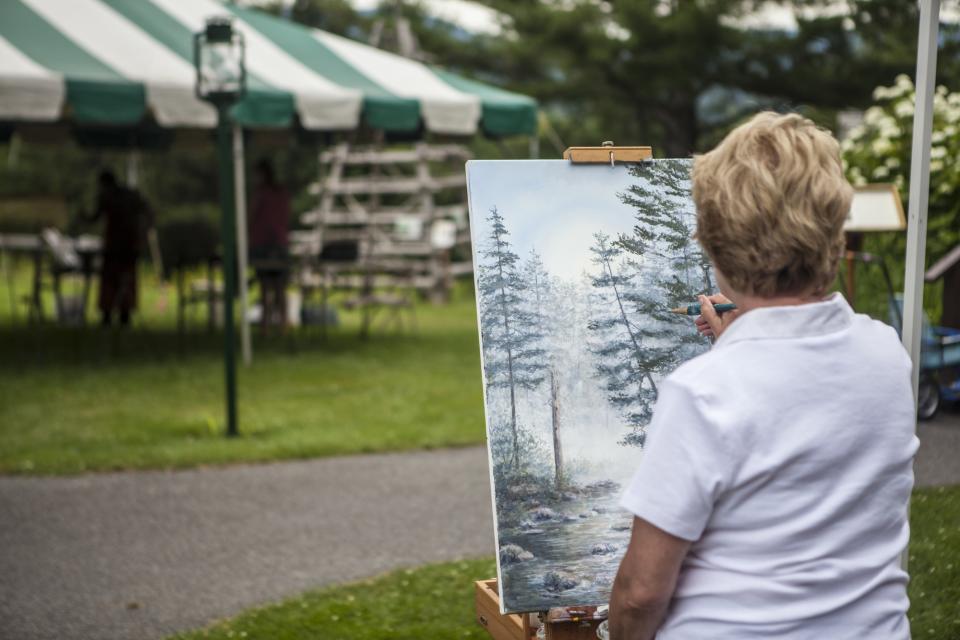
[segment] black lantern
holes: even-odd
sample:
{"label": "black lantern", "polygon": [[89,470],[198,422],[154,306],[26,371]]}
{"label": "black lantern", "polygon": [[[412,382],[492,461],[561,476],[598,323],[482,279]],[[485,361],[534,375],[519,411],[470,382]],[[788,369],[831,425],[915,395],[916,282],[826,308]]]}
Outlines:
{"label": "black lantern", "polygon": [[224,17],[214,17],[207,20],[205,30],[194,35],[194,61],[197,74],[196,89],[197,96],[201,99],[216,104],[230,104],[242,99],[246,91],[245,46],[242,34],[234,29],[231,19]]}

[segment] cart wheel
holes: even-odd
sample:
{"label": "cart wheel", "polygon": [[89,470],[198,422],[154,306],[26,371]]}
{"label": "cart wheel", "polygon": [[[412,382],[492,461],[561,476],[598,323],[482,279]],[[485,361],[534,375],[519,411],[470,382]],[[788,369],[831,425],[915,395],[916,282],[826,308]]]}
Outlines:
{"label": "cart wheel", "polygon": [[929,375],[925,375],[920,378],[918,390],[918,419],[924,421],[933,418],[939,410],[941,401],[939,385],[936,379]]}

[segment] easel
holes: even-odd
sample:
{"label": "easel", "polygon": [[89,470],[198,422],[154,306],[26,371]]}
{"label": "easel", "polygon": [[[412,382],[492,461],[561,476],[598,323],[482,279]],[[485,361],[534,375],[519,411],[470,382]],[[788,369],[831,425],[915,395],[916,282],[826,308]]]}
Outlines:
{"label": "easel", "polygon": [[[856,187],[850,213],[844,225],[846,248],[844,256],[844,272],[840,283],[842,290],[850,305],[856,308],[856,263],[863,249],[865,234],[872,232],[898,232],[907,229],[907,223],[899,193],[895,185],[887,183],[875,183]],[[886,211],[882,210],[873,199],[886,196]],[[859,199],[864,197],[871,198],[866,205]],[[878,209],[883,214],[876,218]]]}
{"label": "easel", "polygon": [[[546,640],[593,640],[597,638],[597,629],[607,616],[605,611],[599,611],[597,606],[569,607],[555,608],[548,611],[526,613],[502,614],[497,579],[475,581],[475,605],[477,622],[487,630],[494,640],[535,640],[539,626],[544,626]],[[609,164],[612,168],[618,163],[640,163],[652,159],[652,148],[648,146],[634,146],[618,147],[611,141],[604,141],[600,147],[568,147],[563,154],[563,159],[568,160],[573,164]]]}

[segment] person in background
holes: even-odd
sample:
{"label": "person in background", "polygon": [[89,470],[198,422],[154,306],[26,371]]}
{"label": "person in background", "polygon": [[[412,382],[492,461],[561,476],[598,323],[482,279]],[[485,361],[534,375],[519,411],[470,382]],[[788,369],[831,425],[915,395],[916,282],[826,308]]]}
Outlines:
{"label": "person in background", "polygon": [[[609,620],[611,640],[750,639],[909,640],[907,575],[899,563],[909,538],[907,507],[913,483],[912,461],[917,447],[910,361],[893,328],[854,312],[842,295],[830,293],[844,245],[842,225],[851,205],[852,189],[844,177],[836,139],[801,116],[763,113],[731,132],[715,150],[694,159],[693,194],[697,212],[697,237],[713,262],[722,295],[700,298],[703,312],[696,329],[717,339],[710,351],[682,365],[663,381],[642,460],[620,503],[636,516],[630,541],[613,586]],[[734,302],[738,310],[718,316],[713,303]]]}
{"label": "person in background", "polygon": [[132,314],[137,306],[137,265],[143,233],[150,221],[151,209],[138,191],[119,184],[114,173],[108,169],[102,169],[98,177],[98,193],[95,211],[86,219],[91,222],[104,218],[103,250],[98,303],[103,326],[111,326],[115,313],[121,327],[129,326]]}
{"label": "person in background", "polygon": [[286,293],[288,266],[288,230],[290,218],[290,199],[286,190],[278,182],[272,165],[268,159],[260,159],[255,166],[255,188],[249,229],[250,261],[255,271],[261,292],[262,315],[261,328],[264,333],[268,333],[271,327],[285,328],[287,321],[287,306]]}

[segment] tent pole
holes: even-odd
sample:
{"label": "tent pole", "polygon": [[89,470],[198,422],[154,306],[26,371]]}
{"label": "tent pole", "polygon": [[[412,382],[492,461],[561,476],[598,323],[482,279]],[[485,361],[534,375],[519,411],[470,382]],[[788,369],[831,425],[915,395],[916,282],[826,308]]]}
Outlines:
{"label": "tent pole", "polygon": [[[912,386],[916,405],[917,401],[920,369],[923,288],[928,210],[930,156],[939,26],[940,0],[921,0],[915,87],[915,110],[913,128],[910,180],[902,340],[912,362]],[[901,567],[907,571],[909,553],[906,548],[901,555]]]}
{"label": "tent pole", "polygon": [[[157,281],[162,287],[163,283],[163,266],[155,220],[151,218],[146,233],[147,248]],[[140,185],[140,178],[142,171],[140,150],[135,148],[128,151],[126,155],[125,172],[126,185],[132,189],[138,189]],[[166,292],[163,297],[166,298]]]}
{"label": "tent pole", "polygon": [[249,366],[252,361],[252,350],[250,328],[247,316],[248,306],[248,289],[247,278],[248,254],[247,229],[247,210],[245,178],[245,153],[243,139],[243,129],[241,125],[234,123],[233,128],[233,157],[234,187],[236,208],[237,259],[238,279],[240,302],[240,318],[242,357],[245,365]]}
{"label": "tent pole", "polygon": [[226,436],[231,437],[239,436],[237,416],[235,349],[234,302],[237,263],[236,248],[236,224],[235,217],[233,157],[231,146],[232,125],[228,104],[217,104],[218,110],[217,141],[221,219],[221,239],[223,247],[222,265],[223,273],[223,311],[226,423]]}
{"label": "tent pole", "polygon": [[138,150],[132,149],[127,152],[126,157],[125,175],[127,187],[135,189],[139,187],[140,167],[140,156]]}
{"label": "tent pole", "polygon": [[938,38],[940,0],[922,0],[921,4],[916,79],[916,105],[914,118],[910,177],[903,326],[902,339],[913,363],[912,380],[915,398],[918,386],[921,343],[922,304],[929,188],[929,170]]}

